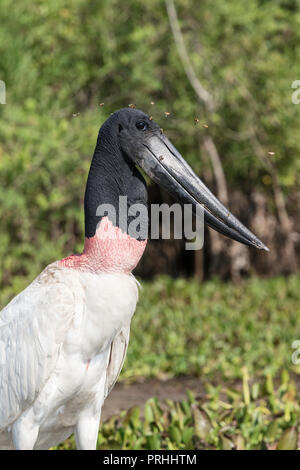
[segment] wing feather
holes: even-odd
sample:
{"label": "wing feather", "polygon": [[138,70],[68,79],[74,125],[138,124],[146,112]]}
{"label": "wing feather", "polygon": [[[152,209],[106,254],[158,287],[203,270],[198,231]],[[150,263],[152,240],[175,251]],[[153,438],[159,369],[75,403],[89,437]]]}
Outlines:
{"label": "wing feather", "polygon": [[109,361],[107,371],[105,390],[105,398],[106,398],[114,386],[118,378],[124,363],[128,346],[129,341],[130,329],[130,324],[123,327],[117,336],[116,336],[111,345]]}
{"label": "wing feather", "polygon": [[35,281],[11,301],[0,313],[0,429],[8,426],[27,408],[31,405],[54,369],[57,361],[61,345],[72,321],[76,308],[75,296],[73,290],[64,282],[61,273],[50,265]]}

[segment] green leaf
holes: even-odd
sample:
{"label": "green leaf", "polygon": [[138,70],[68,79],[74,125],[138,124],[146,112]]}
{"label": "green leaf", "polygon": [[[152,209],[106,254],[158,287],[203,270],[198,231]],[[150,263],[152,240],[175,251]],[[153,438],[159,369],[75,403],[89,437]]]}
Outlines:
{"label": "green leaf", "polygon": [[291,427],[291,428],[285,430],[280,438],[278,442],[277,449],[278,450],[293,450],[297,449],[298,435],[298,433],[295,427]]}
{"label": "green leaf", "polygon": [[154,434],[150,436],[147,436],[147,448],[150,450],[159,450],[161,447],[161,440],[159,435],[158,434]]}
{"label": "green leaf", "polygon": [[144,412],[145,420],[147,423],[151,423],[155,421],[153,412],[151,402],[152,404],[151,399],[147,401],[144,407]]}
{"label": "green leaf", "polygon": [[232,440],[221,433],[220,432],[220,436],[221,446],[223,450],[233,450],[235,446]]}
{"label": "green leaf", "polygon": [[194,431],[195,435],[201,439],[206,440],[208,439],[210,432],[212,429],[212,425],[208,416],[204,411],[200,411],[196,405],[192,405],[191,408],[193,417],[194,425]]}
{"label": "green leaf", "polygon": [[194,429],[192,428],[187,428],[183,430],[182,435],[182,439],[184,443],[185,444],[189,444],[192,439],[192,438],[194,434]]}
{"label": "green leaf", "polygon": [[169,428],[169,436],[172,442],[173,442],[178,445],[181,443],[181,433],[179,429],[175,425],[171,425]]}

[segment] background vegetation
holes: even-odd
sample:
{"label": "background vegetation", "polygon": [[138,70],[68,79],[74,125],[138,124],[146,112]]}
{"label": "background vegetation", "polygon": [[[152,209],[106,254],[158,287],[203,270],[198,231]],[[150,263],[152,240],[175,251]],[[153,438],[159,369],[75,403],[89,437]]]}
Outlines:
{"label": "background vegetation", "polygon": [[[287,446],[297,447],[299,416],[297,392],[297,368],[291,365],[291,342],[299,337],[300,283],[298,272],[299,254],[299,171],[300,167],[299,106],[291,103],[292,82],[300,78],[300,6],[297,0],[254,0],[250,2],[235,0],[187,0],[173,1],[103,0],[54,0],[50,2],[39,0],[2,0],[0,12],[0,79],[6,82],[6,105],[0,105],[0,303],[2,307],[50,262],[83,249],[83,199],[85,182],[99,127],[112,111],[132,103],[152,115],[204,181],[271,249],[270,254],[257,253],[208,231],[204,251],[186,254],[180,241],[151,241],[136,273],[144,279],[163,273],[177,278],[162,277],[145,282],[140,305],[133,323],[132,339],[121,380],[194,374],[222,384],[208,386],[207,395],[201,399],[189,396],[181,405],[168,404],[165,414],[154,401],[149,404],[143,421],[136,410],[107,424],[99,438],[99,445],[106,447],[168,448],[203,448]],[[151,184],[150,201],[169,201],[168,196]],[[242,281],[244,274],[278,277],[263,281],[257,277]],[[235,380],[236,390],[229,393],[227,384]],[[222,283],[215,275],[239,284]],[[200,287],[198,280],[211,279]]]}
{"label": "background vegetation", "polygon": [[[186,158],[205,181],[249,225],[273,248],[269,256],[242,248],[210,232],[207,236],[205,255],[186,259],[182,244],[162,242],[149,244],[148,252],[139,269],[139,275],[152,275],[158,272],[191,274],[195,273],[200,277],[214,274],[237,277],[254,269],[265,274],[296,271],[299,219],[299,106],[291,104],[292,82],[300,77],[300,17],[299,2],[292,0],[256,0],[252,2],[196,0],[185,0],[176,3],[185,48],[197,78],[212,97],[213,106],[207,105],[198,97],[185,72],[171,28],[165,2],[156,0],[146,2],[111,0],[74,0],[71,4],[62,0],[47,2],[36,0],[17,1],[3,0],[0,15],[0,74],[7,87],[7,104],[0,106],[0,167],[1,189],[0,196],[1,218],[0,253],[3,287],[17,282],[17,291],[24,275],[34,277],[40,267],[74,250],[81,251],[83,232],[82,202],[85,181],[99,126],[112,111],[132,103],[154,116]],[[213,158],[207,146],[211,138],[220,158]],[[166,199],[156,188],[151,190],[151,198]],[[171,112],[166,119],[164,111]]]}

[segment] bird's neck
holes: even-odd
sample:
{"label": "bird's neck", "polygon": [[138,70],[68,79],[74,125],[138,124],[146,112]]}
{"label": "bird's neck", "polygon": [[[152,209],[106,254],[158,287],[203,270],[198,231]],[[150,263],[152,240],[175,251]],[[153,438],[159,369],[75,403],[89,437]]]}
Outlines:
{"label": "bird's neck", "polygon": [[85,216],[85,236],[84,251],[79,255],[72,255],[60,261],[64,267],[93,272],[131,272],[137,265],[145,249],[147,240],[133,238],[128,234],[126,229],[127,225],[120,227],[120,196],[127,202],[127,207],[136,201],[147,205],[147,194],[144,180],[134,166],[122,154],[120,149],[116,146],[107,145],[107,141],[99,142],[99,137],[90,169],[86,187],[84,204]]}
{"label": "bird's neck", "polygon": [[120,228],[113,225],[108,217],[103,217],[93,237],[85,237],[84,251],[80,255],[75,254],[61,260],[60,263],[63,267],[72,268],[81,271],[87,271],[95,273],[112,273],[116,272],[129,273],[136,267],[143,254],[148,240],[137,240],[131,237],[126,233],[122,232]]}

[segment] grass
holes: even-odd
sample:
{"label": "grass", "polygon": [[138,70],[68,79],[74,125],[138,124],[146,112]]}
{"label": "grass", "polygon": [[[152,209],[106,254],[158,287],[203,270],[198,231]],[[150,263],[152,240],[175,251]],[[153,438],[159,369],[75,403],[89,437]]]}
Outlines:
{"label": "grass", "polygon": [[254,278],[245,281],[241,284],[223,283],[216,279],[202,284],[192,280],[173,280],[163,276],[152,282],[143,282],[138,307],[132,322],[131,338],[126,360],[120,380],[133,380],[139,377],[171,377],[183,374],[199,375],[208,378],[218,376],[223,380],[241,378],[243,365],[247,367],[251,376],[260,377],[270,373],[274,378],[284,368],[297,373],[300,369],[291,363],[292,342],[300,338],[300,276],[286,278],[282,277],[267,280]]}
{"label": "grass", "polygon": [[[231,389],[224,386],[215,386],[207,385],[207,393],[197,400],[191,392],[187,392],[187,398],[179,403],[174,403],[170,399],[163,403],[154,398],[147,401],[144,408],[143,418],[141,418],[141,409],[136,407],[111,418],[101,426],[98,439],[98,449],[146,449],[150,450],[165,449],[172,450],[195,449],[222,449],[227,450],[236,449],[240,450],[251,449],[271,450],[275,449],[288,450],[298,449],[299,444],[299,433],[300,415],[299,396],[297,397],[295,384],[289,377],[287,373],[283,373],[279,385],[275,386],[270,376],[262,383],[249,384],[248,371],[244,367],[243,372],[243,385],[241,389]],[[57,448],[69,450],[76,448],[73,437]]]}
{"label": "grass", "polygon": [[[207,383],[205,395],[197,397],[187,390],[187,399],[179,403],[168,401],[161,403],[155,397],[146,403],[144,410],[136,407],[111,418],[100,427],[98,449],[295,449],[299,447],[300,403],[296,383],[300,368],[292,363],[292,342],[300,337],[300,276],[287,278],[282,277],[268,280],[253,278],[236,285],[215,280],[200,285],[195,281],[161,277],[152,282],[144,282],[139,305],[133,321],[131,339],[126,362],[120,380],[132,381],[137,378],[157,377],[163,378],[185,374],[198,374]],[[57,449],[74,449],[74,437],[62,444]],[[230,388],[229,384],[235,382],[236,386]]]}

